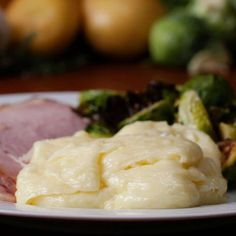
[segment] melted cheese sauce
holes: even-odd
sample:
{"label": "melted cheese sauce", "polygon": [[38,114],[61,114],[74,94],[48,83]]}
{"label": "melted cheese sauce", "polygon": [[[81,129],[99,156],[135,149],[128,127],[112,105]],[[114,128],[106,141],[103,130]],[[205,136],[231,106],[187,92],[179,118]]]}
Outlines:
{"label": "melted cheese sauce", "polygon": [[177,124],[170,126],[164,122],[137,122],[127,126],[114,136],[110,138],[93,138],[83,131],[71,137],[36,142],[28,155],[31,159],[31,163],[23,169],[18,176],[16,197],[19,204],[28,204],[49,207],[92,208],[119,209],[180,208],[197,206],[205,204],[215,204],[223,201],[228,186],[221,174],[220,157],[221,155],[216,145],[209,136],[192,128]]}

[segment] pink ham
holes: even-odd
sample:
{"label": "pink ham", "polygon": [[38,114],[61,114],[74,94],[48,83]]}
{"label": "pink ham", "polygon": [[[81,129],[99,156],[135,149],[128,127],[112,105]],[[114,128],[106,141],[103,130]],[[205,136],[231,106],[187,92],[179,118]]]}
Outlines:
{"label": "pink ham", "polygon": [[4,200],[13,201],[14,199],[16,176],[25,164],[21,157],[30,150],[34,142],[39,140],[55,138],[72,135],[77,131],[84,129],[87,123],[77,115],[69,106],[50,100],[32,100],[26,102],[13,105],[0,106],[0,200]]}

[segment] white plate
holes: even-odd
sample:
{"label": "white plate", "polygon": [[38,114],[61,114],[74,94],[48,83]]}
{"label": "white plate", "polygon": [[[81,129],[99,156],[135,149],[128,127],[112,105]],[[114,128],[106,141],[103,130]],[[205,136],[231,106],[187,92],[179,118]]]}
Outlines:
{"label": "white plate", "polygon": [[38,93],[22,93],[12,94],[0,95],[0,104],[10,104],[23,101],[34,98],[43,98],[52,99],[75,106],[78,105],[79,92],[40,92]]}
{"label": "white plate", "polygon": [[[227,202],[223,204],[197,207],[193,208],[179,209],[146,210],[127,210],[111,211],[96,209],[48,209],[31,206],[19,206],[10,203],[0,202],[0,216],[9,216],[41,218],[49,219],[82,220],[108,220],[127,221],[140,220],[144,221],[149,220],[170,220],[193,219],[210,218],[232,216],[236,216],[236,192],[229,192],[227,198]],[[65,93],[36,93],[4,95],[0,96],[0,103],[12,103],[25,100],[34,97],[52,98],[75,106],[78,102],[78,93],[72,92],[67,92]]]}
{"label": "white plate", "polygon": [[228,194],[228,199],[226,203],[217,205],[213,205],[190,208],[180,209],[164,209],[142,210],[120,210],[112,211],[96,209],[71,209],[65,208],[59,209],[49,208],[49,209],[32,206],[19,206],[14,204],[8,203],[0,202],[0,215],[22,216],[27,217],[52,218],[56,219],[91,220],[169,220],[194,219],[208,218],[215,217],[236,216],[236,192],[232,192]]}

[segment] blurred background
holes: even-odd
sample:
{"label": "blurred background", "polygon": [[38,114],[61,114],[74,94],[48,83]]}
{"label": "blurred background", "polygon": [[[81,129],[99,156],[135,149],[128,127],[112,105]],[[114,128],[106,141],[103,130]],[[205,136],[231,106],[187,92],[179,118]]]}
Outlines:
{"label": "blurred background", "polygon": [[216,74],[227,76],[234,66],[236,59],[236,0],[0,0],[0,76],[25,75],[51,75],[80,70],[87,65],[95,65],[134,64],[171,69],[181,68],[191,75],[200,74]]}

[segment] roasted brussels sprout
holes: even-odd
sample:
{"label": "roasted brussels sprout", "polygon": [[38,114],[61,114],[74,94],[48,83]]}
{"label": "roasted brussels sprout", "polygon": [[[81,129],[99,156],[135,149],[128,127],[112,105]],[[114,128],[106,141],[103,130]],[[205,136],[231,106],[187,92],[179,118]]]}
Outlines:
{"label": "roasted brussels sprout", "polygon": [[213,74],[223,76],[225,76],[229,74],[231,62],[231,56],[229,52],[225,46],[219,43],[212,43],[205,48],[196,53],[190,61],[188,65],[188,71],[190,75],[209,74]]}
{"label": "roasted brussels sprout", "polygon": [[223,174],[228,181],[229,187],[235,189],[236,185],[235,186],[236,180],[236,141],[234,140],[226,140],[220,143],[219,142],[219,147],[223,154],[222,164]]}
{"label": "roasted brussels sprout", "polygon": [[235,38],[236,34],[236,12],[232,4],[232,0],[213,0],[215,1],[209,0],[194,0],[190,6],[190,12],[195,16],[205,21],[212,34],[217,37],[227,39],[231,38]]}
{"label": "roasted brussels sprout", "polygon": [[170,14],[155,23],[154,24],[151,30],[149,40],[149,49],[154,62],[166,65],[175,66],[181,66],[186,64],[191,58],[202,46],[201,44],[202,40],[205,36],[205,30],[204,23],[199,19],[189,14],[184,11],[178,11]]}
{"label": "roasted brussels sprout", "polygon": [[82,91],[80,94],[80,103],[79,110],[81,114],[86,115],[90,115],[94,114],[104,107],[106,104],[108,98],[110,97],[118,94],[118,92],[111,90],[85,90],[87,91]]}
{"label": "roasted brussels sprout", "polygon": [[205,132],[213,138],[215,138],[215,134],[210,120],[207,111],[198,95],[195,91],[188,91],[184,93],[180,99],[179,104],[178,117],[178,121],[186,125],[190,125],[201,131]]}
{"label": "roasted brussels sprout", "polygon": [[155,121],[166,121],[170,123],[172,123],[174,120],[174,110],[172,105],[166,100],[162,100],[158,102],[157,102],[150,106],[142,110],[122,121],[119,125],[120,128],[124,126],[132,123],[138,121],[152,120]]}
{"label": "roasted brussels sprout", "polygon": [[236,140],[236,125],[231,124],[227,124],[222,122],[219,125],[219,126],[221,137],[223,140],[227,139],[231,139]]}
{"label": "roasted brussels sprout", "polygon": [[194,77],[190,80],[186,82],[183,86],[179,86],[179,89],[182,93],[189,90],[193,90],[197,92],[206,107],[209,108],[210,106],[214,106],[218,107],[225,106],[231,104],[234,98],[234,92],[232,88],[227,81],[223,78],[219,76],[209,75],[199,75]]}

